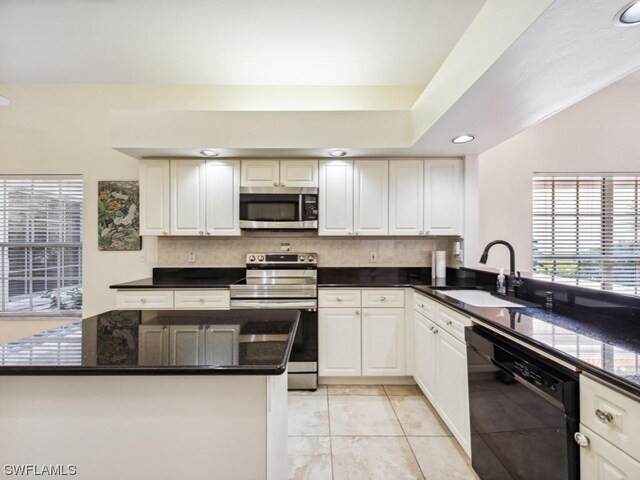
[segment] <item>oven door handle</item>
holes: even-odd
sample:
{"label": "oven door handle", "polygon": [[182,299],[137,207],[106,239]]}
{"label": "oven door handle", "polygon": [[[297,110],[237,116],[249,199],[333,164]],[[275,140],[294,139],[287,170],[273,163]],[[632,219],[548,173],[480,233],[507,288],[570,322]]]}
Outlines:
{"label": "oven door handle", "polygon": [[317,304],[316,300],[310,301],[280,300],[257,301],[247,300],[231,300],[231,309],[238,309],[242,308],[253,309],[300,309],[317,310]]}

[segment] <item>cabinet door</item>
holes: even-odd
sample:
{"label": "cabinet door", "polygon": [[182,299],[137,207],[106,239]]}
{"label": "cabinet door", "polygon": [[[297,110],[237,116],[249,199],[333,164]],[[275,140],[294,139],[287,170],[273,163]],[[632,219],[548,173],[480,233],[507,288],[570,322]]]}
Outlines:
{"label": "cabinet door", "polygon": [[204,326],[192,325],[186,325],[182,326],[169,326],[169,365],[202,365],[204,362],[204,347],[205,343]]}
{"label": "cabinet door", "polygon": [[205,187],[206,207],[206,234],[218,236],[240,236],[239,215],[240,175],[240,160],[207,160],[206,165]]}
{"label": "cabinet door", "polygon": [[320,165],[319,202],[319,235],[344,236],[353,234],[353,160],[321,160]]}
{"label": "cabinet door", "polygon": [[319,324],[318,328],[319,332],[319,375],[324,376],[361,376],[361,325],[360,310],[351,308],[320,308],[318,316]]}
{"label": "cabinet door", "polygon": [[354,235],[388,235],[388,174],[389,162],[377,160],[355,160],[354,165]]}
{"label": "cabinet door", "polygon": [[424,229],[427,235],[462,235],[462,161],[455,159],[447,159],[443,160],[425,160],[425,179],[424,186],[425,214]]}
{"label": "cabinet door", "polygon": [[280,184],[284,187],[318,187],[318,160],[280,160]]}
{"label": "cabinet door", "polygon": [[150,366],[155,366],[168,365],[169,357],[169,340],[167,327],[162,325],[141,325],[139,328],[138,359],[139,365]]}
{"label": "cabinet door", "polygon": [[390,160],[389,165],[389,235],[422,235],[424,231],[424,160]]}
{"label": "cabinet door", "polygon": [[166,159],[158,160],[141,160],[139,176],[140,184],[140,234],[157,236],[164,235],[168,235],[170,231],[170,160]]}
{"label": "cabinet door", "polygon": [[442,418],[467,454],[470,455],[470,425],[468,397],[466,347],[464,343],[456,339],[440,328],[436,328],[437,333],[435,335],[439,341],[437,349],[437,388],[436,401],[437,409]]}
{"label": "cabinet door", "polygon": [[204,235],[205,227],[205,160],[171,160],[171,235]]}
{"label": "cabinet door", "polygon": [[580,432],[589,439],[589,445],[580,449],[580,476],[582,480],[631,480],[640,479],[640,462],[623,452],[588,428],[581,424],[580,427]]}
{"label": "cabinet door", "polygon": [[404,308],[364,308],[362,312],[362,375],[380,376],[387,375],[405,375],[404,324]]}
{"label": "cabinet door", "polygon": [[215,325],[206,327],[205,336],[205,365],[238,365],[239,361],[239,336],[240,326],[236,325]]}
{"label": "cabinet door", "polygon": [[435,333],[436,326],[419,312],[414,311],[414,369],[415,373],[414,378],[429,401],[435,405],[437,392],[436,387],[437,351],[438,339]]}
{"label": "cabinet door", "polygon": [[241,165],[241,187],[276,187],[280,185],[279,164],[279,160],[242,160]]}

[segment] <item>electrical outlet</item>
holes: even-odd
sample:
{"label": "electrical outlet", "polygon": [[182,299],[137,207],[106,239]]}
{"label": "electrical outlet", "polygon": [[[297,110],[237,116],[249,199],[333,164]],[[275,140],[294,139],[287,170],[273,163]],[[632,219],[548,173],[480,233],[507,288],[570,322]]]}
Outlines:
{"label": "electrical outlet", "polygon": [[377,253],[375,252],[370,252],[369,257],[370,264],[371,263],[376,263],[377,261]]}
{"label": "electrical outlet", "polygon": [[188,263],[195,263],[196,259],[196,253],[192,251],[191,251],[189,252],[188,253]]}

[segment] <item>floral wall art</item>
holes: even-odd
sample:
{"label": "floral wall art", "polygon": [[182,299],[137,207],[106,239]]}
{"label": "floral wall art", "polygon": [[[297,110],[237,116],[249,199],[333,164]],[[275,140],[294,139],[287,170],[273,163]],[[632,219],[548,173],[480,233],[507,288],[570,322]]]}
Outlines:
{"label": "floral wall art", "polygon": [[139,229],[139,181],[98,181],[98,240],[99,250],[112,251],[141,250],[141,239]]}

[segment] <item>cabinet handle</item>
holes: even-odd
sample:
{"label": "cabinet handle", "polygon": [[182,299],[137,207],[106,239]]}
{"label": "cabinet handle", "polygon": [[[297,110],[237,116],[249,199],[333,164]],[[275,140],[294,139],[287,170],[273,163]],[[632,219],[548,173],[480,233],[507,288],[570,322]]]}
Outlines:
{"label": "cabinet handle", "polygon": [[428,329],[431,331],[435,330],[434,329],[434,327],[430,325],[429,324]]}
{"label": "cabinet handle", "polygon": [[146,298],[141,298],[140,302],[144,304],[148,301],[147,300]]}
{"label": "cabinet handle", "polygon": [[342,298],[340,297],[336,297],[336,301],[338,302],[342,302]]}
{"label": "cabinet handle", "polygon": [[199,298],[199,302],[202,303],[204,303],[204,299],[203,298]]}
{"label": "cabinet handle", "polygon": [[360,311],[358,309],[355,313],[355,315],[359,316],[360,315]]}
{"label": "cabinet handle", "polygon": [[359,232],[355,232],[355,235],[359,235]]}
{"label": "cabinet handle", "polygon": [[585,448],[589,446],[590,442],[590,440],[586,436],[579,432],[574,433],[574,439],[575,441],[580,447]]}
{"label": "cabinet handle", "polygon": [[605,424],[609,424],[611,423],[613,419],[613,415],[609,412],[600,409],[596,409],[595,414],[598,419],[599,420],[603,423]]}
{"label": "cabinet handle", "polygon": [[348,232],[348,235],[352,235],[352,232]]}
{"label": "cabinet handle", "polygon": [[434,328],[432,331],[433,334],[436,334],[440,331],[436,328]]}
{"label": "cabinet handle", "polygon": [[273,186],[276,187],[278,187],[278,183],[276,182],[274,182]]}
{"label": "cabinet handle", "polygon": [[206,235],[210,235],[211,233],[208,231],[206,231]]}
{"label": "cabinet handle", "polygon": [[419,304],[420,308],[424,308],[424,304],[420,304],[420,306]]}
{"label": "cabinet handle", "polygon": [[199,230],[199,234],[202,235],[204,234],[204,231],[201,230],[200,232]]}
{"label": "cabinet handle", "polygon": [[385,302],[386,301],[386,297],[382,296],[380,299],[381,302]]}
{"label": "cabinet handle", "polygon": [[165,231],[163,231],[163,235],[168,235],[168,233],[165,229]]}
{"label": "cabinet handle", "polygon": [[447,326],[451,326],[452,325],[452,321],[451,320],[447,320],[446,323]]}
{"label": "cabinet handle", "polygon": [[419,235],[423,235],[423,231],[419,231],[418,234]]}

